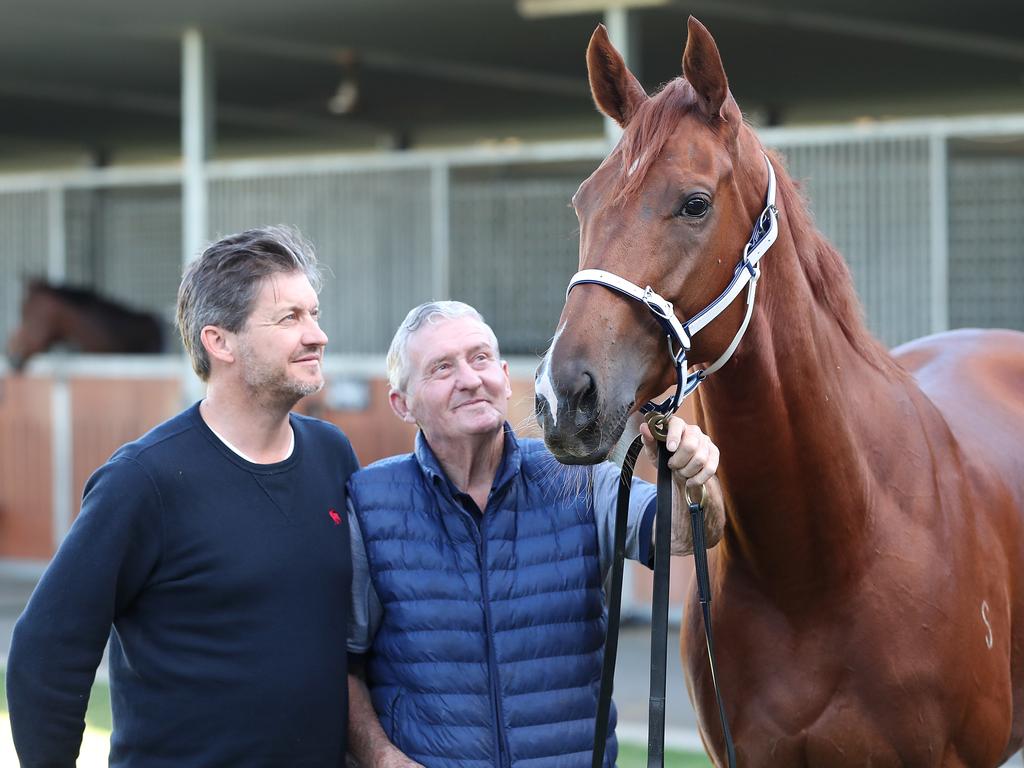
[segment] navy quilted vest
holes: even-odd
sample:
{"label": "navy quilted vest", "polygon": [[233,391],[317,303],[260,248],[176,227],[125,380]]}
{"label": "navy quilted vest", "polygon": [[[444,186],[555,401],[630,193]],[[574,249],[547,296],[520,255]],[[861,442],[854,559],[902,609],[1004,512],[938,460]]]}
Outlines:
{"label": "navy quilted vest", "polygon": [[[581,490],[567,470],[556,464],[539,440],[517,440],[507,430],[504,461],[480,525],[452,498],[449,484],[423,437],[418,435],[416,453],[378,462],[353,475],[349,489],[362,530],[374,586],[385,612],[369,656],[367,671],[374,704],[388,737],[406,754],[427,766],[563,768],[590,766],[606,618],[600,576],[597,533],[586,483]],[[614,765],[618,745],[613,734],[608,740],[606,765]]]}

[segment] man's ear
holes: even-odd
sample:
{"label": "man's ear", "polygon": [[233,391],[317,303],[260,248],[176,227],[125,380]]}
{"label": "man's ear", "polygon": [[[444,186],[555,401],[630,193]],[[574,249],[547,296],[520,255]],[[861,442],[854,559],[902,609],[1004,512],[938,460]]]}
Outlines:
{"label": "man's ear", "polygon": [[406,395],[393,389],[389,391],[389,403],[393,411],[401,420],[415,425],[416,420],[409,408],[408,400]]}
{"label": "man's ear", "polygon": [[505,387],[506,397],[511,397],[512,393],[512,388],[511,384],[509,367],[507,361],[503,360],[502,359],[501,364],[505,377]]}
{"label": "man's ear", "polygon": [[208,325],[202,328],[200,335],[201,342],[209,357],[224,363],[233,363],[235,359],[235,335],[218,326]]}

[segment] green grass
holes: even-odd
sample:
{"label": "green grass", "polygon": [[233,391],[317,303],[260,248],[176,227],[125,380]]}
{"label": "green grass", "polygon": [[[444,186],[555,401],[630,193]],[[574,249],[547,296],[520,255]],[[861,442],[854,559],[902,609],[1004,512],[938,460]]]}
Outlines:
{"label": "green grass", "polygon": [[[108,732],[111,730],[111,720],[109,689],[106,683],[98,682],[93,685],[86,715],[86,722],[89,727]],[[704,754],[666,750],[665,759],[665,768],[709,768],[711,764]],[[618,768],[644,768],[647,764],[647,755],[645,746],[620,743]],[[8,713],[4,670],[0,670],[0,712]]]}
{"label": "green grass", "polygon": [[[90,727],[109,732],[112,727],[112,720],[110,706],[109,686],[102,682],[95,682],[92,688],[86,715],[86,724]],[[7,713],[8,709],[6,695],[6,686],[5,671],[0,669],[0,711]]]}
{"label": "green grass", "polygon": [[[666,749],[664,765],[668,768],[709,768],[712,764],[703,753],[683,752]],[[617,763],[618,768],[645,768],[647,764],[647,754],[646,747],[620,743],[619,756]]]}

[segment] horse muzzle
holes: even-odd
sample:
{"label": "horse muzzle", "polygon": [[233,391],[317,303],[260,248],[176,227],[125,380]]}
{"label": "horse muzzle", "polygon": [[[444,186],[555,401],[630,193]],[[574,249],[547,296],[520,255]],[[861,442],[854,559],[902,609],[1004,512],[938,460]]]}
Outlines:
{"label": "horse muzzle", "polygon": [[594,464],[605,460],[621,434],[631,402],[610,409],[602,399],[595,376],[576,362],[561,368],[557,386],[550,373],[550,359],[545,359],[538,370],[535,382],[535,417],[544,434],[545,444],[558,461],[565,464]]}

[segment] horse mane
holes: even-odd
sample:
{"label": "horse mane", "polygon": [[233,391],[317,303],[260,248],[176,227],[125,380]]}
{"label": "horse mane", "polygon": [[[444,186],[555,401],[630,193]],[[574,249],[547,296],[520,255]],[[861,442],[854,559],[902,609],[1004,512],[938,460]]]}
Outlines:
{"label": "horse mane", "polygon": [[865,323],[863,306],[857,294],[847,261],[814,224],[809,203],[798,184],[789,175],[780,155],[772,150],[766,150],[770,157],[776,174],[778,194],[783,212],[780,216],[780,222],[784,221],[792,237],[798,262],[807,281],[814,299],[834,317],[843,335],[854,350],[870,364],[882,372],[902,378],[907,375],[883,346],[871,333]]}
{"label": "horse mane", "polygon": [[117,318],[130,317],[151,316],[151,313],[142,312],[101,296],[93,289],[82,287],[74,287],[66,285],[57,285],[35,280],[31,285],[30,291],[43,291],[55,296],[59,299],[81,310],[91,311]]}
{"label": "horse mane", "polygon": [[83,315],[88,315],[98,322],[125,352],[161,352],[164,346],[164,328],[161,320],[155,313],[137,310],[101,296],[92,289],[51,284],[41,280],[32,280],[28,287],[28,296],[37,293],[47,294]]}

